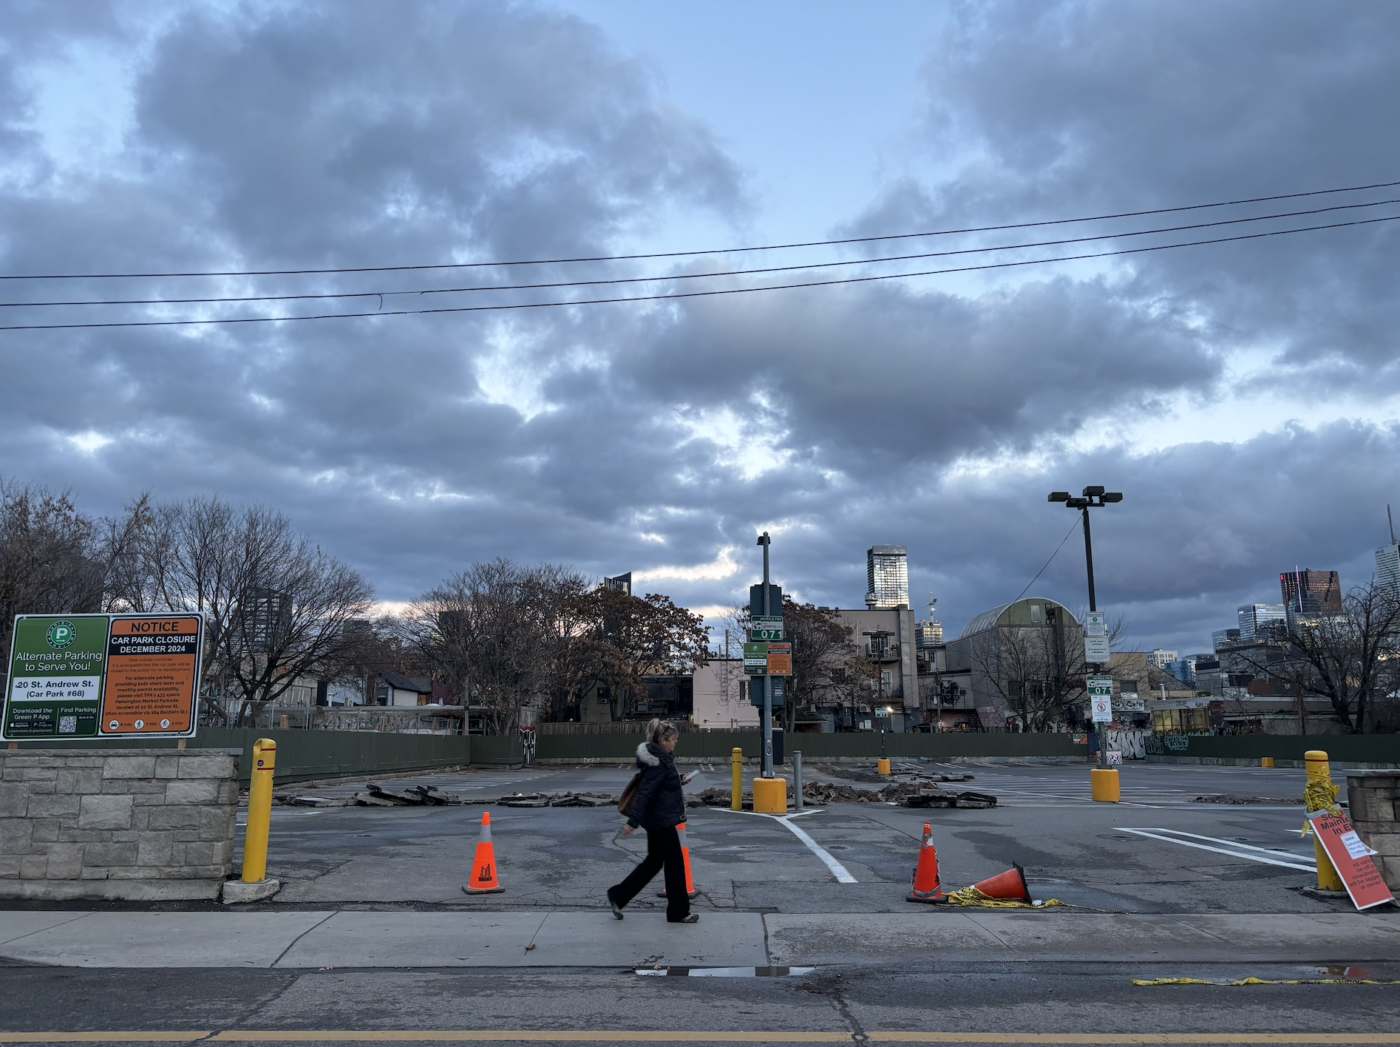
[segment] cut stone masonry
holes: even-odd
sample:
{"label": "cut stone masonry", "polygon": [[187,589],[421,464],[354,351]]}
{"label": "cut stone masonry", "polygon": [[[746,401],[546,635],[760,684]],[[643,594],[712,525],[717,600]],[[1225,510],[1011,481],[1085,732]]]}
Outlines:
{"label": "cut stone masonry", "polygon": [[215,898],[231,873],[239,794],[237,753],[211,751],[91,750],[0,750],[0,898],[167,900]]}
{"label": "cut stone masonry", "polygon": [[1400,817],[1400,775],[1393,773],[1370,773],[1347,776],[1347,795],[1351,822],[1364,842],[1379,853],[1373,859],[1387,885],[1394,891],[1400,890]]}

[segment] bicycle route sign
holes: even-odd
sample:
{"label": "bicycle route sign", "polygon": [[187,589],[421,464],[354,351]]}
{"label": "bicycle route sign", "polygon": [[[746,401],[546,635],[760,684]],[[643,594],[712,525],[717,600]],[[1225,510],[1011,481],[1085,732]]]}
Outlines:
{"label": "bicycle route sign", "polygon": [[19,615],[15,620],[3,714],[0,718],[0,740],[71,740],[129,736],[194,737],[205,624],[200,614],[73,614],[69,615]]}

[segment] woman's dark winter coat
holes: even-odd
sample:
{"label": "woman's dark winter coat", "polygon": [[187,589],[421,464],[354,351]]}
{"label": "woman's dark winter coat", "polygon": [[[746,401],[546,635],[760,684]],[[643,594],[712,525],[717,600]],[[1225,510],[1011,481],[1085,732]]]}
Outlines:
{"label": "woman's dark winter coat", "polygon": [[649,742],[637,746],[637,764],[642,776],[628,821],[631,826],[651,830],[672,828],[685,821],[685,806],[682,784],[672,754]]}

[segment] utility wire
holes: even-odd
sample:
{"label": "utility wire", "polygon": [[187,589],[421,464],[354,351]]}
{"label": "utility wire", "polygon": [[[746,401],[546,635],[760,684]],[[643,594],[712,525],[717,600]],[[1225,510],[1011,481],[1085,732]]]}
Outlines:
{"label": "utility wire", "polygon": [[504,261],[331,268],[110,273],[0,274],[0,280],[78,280],[101,279],[306,275],[481,268],[673,258],[843,245],[1043,227],[1144,216],[1362,191],[1400,186],[1400,180],[1364,185],[1326,189],[1072,218],[920,232],[716,249]]}
{"label": "utility wire", "polygon": [[1012,268],[1053,263],[1149,253],[1180,248],[1261,239],[1278,236],[1399,221],[1400,215],[1384,217],[1183,242],[1037,259],[1011,261],[940,269],[762,286],[678,292],[651,295],[487,305],[462,306],[291,316],[264,316],[260,317],[1,325],[0,331],[159,327],[261,323],[458,313],[496,312],[592,305],[688,299],[770,291],[871,283],[917,277]]}
{"label": "utility wire", "polygon": [[1400,197],[1363,203],[1343,204],[1306,210],[1062,239],[901,255],[705,273],[686,273],[618,278],[401,290],[329,292],[277,295],[136,299],[25,301],[0,302],[0,308],[35,308],[138,305],[219,304],[360,298],[413,295],[570,288],[574,287],[618,285],[768,274],[855,266],[1071,245],[1103,240],[1163,234],[1399,204]]}
{"label": "utility wire", "polygon": [[1071,527],[1059,545],[1042,567],[1025,587],[1012,603],[1019,601],[1048,567],[1061,550],[1068,539],[1081,524],[1081,520],[1077,515]]}

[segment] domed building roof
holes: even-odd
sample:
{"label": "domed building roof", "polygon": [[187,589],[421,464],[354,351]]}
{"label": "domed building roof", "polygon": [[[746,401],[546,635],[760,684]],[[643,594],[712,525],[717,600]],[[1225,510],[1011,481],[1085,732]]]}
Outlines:
{"label": "domed building roof", "polygon": [[1045,613],[1047,608],[1056,608],[1056,616],[1062,624],[1080,624],[1072,612],[1062,604],[1046,598],[1026,598],[993,608],[979,614],[969,621],[960,634],[959,640],[998,627],[1033,627],[1047,625],[1050,616]]}

